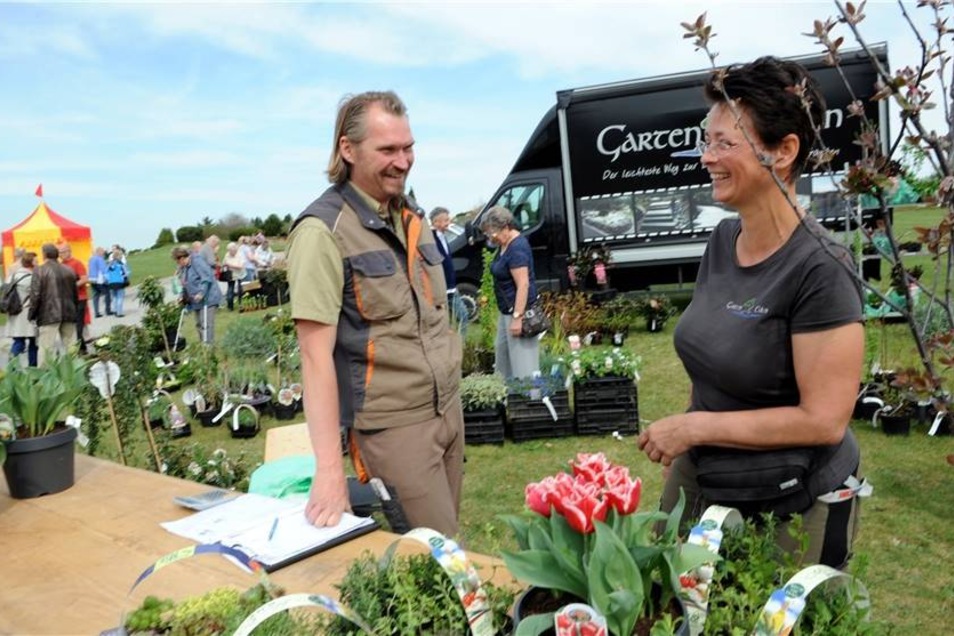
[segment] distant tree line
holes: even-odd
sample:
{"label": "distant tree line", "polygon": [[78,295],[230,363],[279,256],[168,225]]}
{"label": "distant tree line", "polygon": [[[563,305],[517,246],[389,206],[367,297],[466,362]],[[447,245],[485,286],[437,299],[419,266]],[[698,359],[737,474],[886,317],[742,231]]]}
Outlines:
{"label": "distant tree line", "polygon": [[263,219],[259,216],[249,219],[245,216],[238,213],[231,213],[215,222],[209,217],[205,217],[195,225],[185,225],[174,230],[168,227],[161,229],[153,247],[159,247],[176,243],[190,243],[194,241],[201,241],[214,234],[225,240],[234,241],[244,235],[254,235],[260,232],[269,237],[279,237],[287,234],[293,221],[291,214],[280,217],[276,213],[272,213]]}

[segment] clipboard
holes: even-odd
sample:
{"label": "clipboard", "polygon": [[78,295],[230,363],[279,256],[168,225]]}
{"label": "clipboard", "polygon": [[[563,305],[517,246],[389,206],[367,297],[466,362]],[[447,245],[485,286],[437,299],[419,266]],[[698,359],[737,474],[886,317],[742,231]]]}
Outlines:
{"label": "clipboard", "polygon": [[[267,562],[262,560],[257,557],[253,557],[261,564],[266,573],[270,573],[319,553],[341,545],[351,540],[370,533],[380,528],[380,526],[377,522],[372,520],[372,524],[360,526],[344,534],[338,536],[326,542],[303,551],[289,556],[282,560],[274,562]],[[241,549],[241,546],[234,546]]]}
{"label": "clipboard", "polygon": [[241,550],[262,565],[266,572],[270,572],[378,529],[379,525],[372,517],[359,517],[346,512],[337,526],[319,528],[312,525],[304,515],[306,499],[278,499],[255,494],[246,494],[185,518],[160,524],[169,532],[202,543],[216,543]]}

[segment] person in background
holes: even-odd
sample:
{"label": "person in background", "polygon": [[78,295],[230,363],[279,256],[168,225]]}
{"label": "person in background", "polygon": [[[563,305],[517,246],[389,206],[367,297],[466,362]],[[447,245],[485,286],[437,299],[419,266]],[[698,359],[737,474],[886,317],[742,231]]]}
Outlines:
{"label": "person in background", "polygon": [[[702,496],[698,465],[727,460],[748,469],[731,484],[720,483],[708,492],[729,492],[745,516],[758,519],[766,511],[779,516],[776,539],[781,547],[807,562],[843,567],[849,558],[858,520],[860,451],[849,424],[861,376],[864,343],[861,294],[850,253],[797,204],[796,185],[825,116],[825,102],[816,80],[798,63],[765,56],[747,64],[729,66],[711,75],[703,90],[711,106],[703,127],[705,139],[699,146],[702,166],[711,174],[714,200],[738,211],[739,218],[722,220],[710,236],[690,303],[674,331],[674,345],[692,383],[689,411],[658,419],[641,433],[637,443],[650,460],[668,467],[660,509],[671,511],[684,491],[686,499],[683,521],[698,517],[708,504],[730,504]],[[805,458],[806,474],[787,486],[799,496],[779,495],[769,501],[740,501],[736,495],[759,488],[780,489],[777,480],[754,481],[753,463],[775,460],[787,470],[797,463],[793,456]],[[792,514],[800,514],[808,537],[807,551],[795,545],[788,531]]]}
{"label": "person in background", "polygon": [[218,236],[213,234],[206,238],[204,242],[200,247],[199,252],[213,270],[213,271],[219,266],[220,262],[218,250],[220,244],[220,240]]}
{"label": "person in background", "polygon": [[99,318],[103,315],[100,310],[100,298],[104,299],[105,308],[105,315],[112,315],[109,287],[106,282],[106,269],[107,265],[105,255],[105,249],[101,247],[97,247],[88,262],[88,278],[92,286],[93,296],[93,308],[95,317]]}
{"label": "person in background", "polygon": [[37,328],[35,321],[30,319],[30,291],[36,256],[34,252],[26,252],[20,248],[23,254],[17,263],[16,267],[7,278],[7,283],[14,283],[22,305],[22,311],[15,315],[8,316],[6,327],[6,335],[12,339],[10,354],[11,358],[16,358],[26,350],[29,366],[35,367],[38,363]]}
{"label": "person in background", "polygon": [[122,246],[118,244],[114,244],[110,249],[109,253],[111,258],[118,253],[123,264],[127,264],[126,251]]}
{"label": "person in background", "polygon": [[539,372],[539,341],[537,337],[525,337],[521,336],[523,315],[536,299],[537,295],[532,250],[526,238],[521,235],[509,210],[502,206],[493,206],[482,216],[481,229],[497,250],[491,265],[494,282],[494,293],[499,312],[495,345],[495,370],[507,379],[531,377]]}
{"label": "person in background", "polygon": [[449,243],[446,237],[446,232],[451,223],[449,210],[442,207],[436,207],[431,211],[429,216],[435,240],[435,244],[440,252],[443,259],[442,264],[447,290],[449,313],[452,319],[456,320],[462,336],[468,320],[465,309],[457,291],[456,276]]}
{"label": "person in background", "polygon": [[86,268],[81,261],[73,257],[70,245],[66,242],[58,245],[60,262],[73,270],[77,277],[77,305],[76,330],[80,353],[85,355],[87,351],[85,332],[89,321],[88,302],[88,285],[89,281]]}
{"label": "person in background", "polygon": [[238,250],[238,244],[234,242],[230,242],[227,246],[225,256],[222,263],[224,279],[226,286],[226,302],[228,311],[233,311],[235,302],[240,303],[242,294],[241,282],[245,275],[245,269],[244,262]]}
{"label": "person in background", "polygon": [[252,247],[248,236],[240,236],[238,250],[244,264],[245,270],[245,274],[243,278],[243,282],[248,282],[257,279],[257,267],[254,258],[254,248]]}
{"label": "person in background", "polygon": [[317,463],[305,515],[315,526],[335,525],[349,505],[341,451],[340,428],[350,428],[353,461],[362,476],[379,478],[395,490],[411,527],[427,526],[450,536],[456,535],[463,473],[464,432],[459,387],[461,372],[461,342],[448,325],[445,288],[438,249],[416,205],[405,196],[406,179],[414,159],[413,140],[404,103],[392,92],[368,92],[346,98],[339,107],[328,174],[333,185],[299,215],[290,234],[287,260],[291,305],[301,351],[305,414]]}
{"label": "person in background", "polygon": [[266,238],[262,238],[253,252],[253,256],[257,269],[267,269],[271,267],[274,261],[274,254],[272,251]]}
{"label": "person in background", "polygon": [[125,289],[128,285],[129,281],[130,269],[126,263],[125,254],[119,246],[115,246],[107,262],[105,277],[107,285],[110,291],[110,303],[113,313],[117,317],[124,317],[124,309]]}
{"label": "person in background", "polygon": [[216,311],[222,299],[221,291],[213,275],[213,270],[205,259],[182,248],[177,247],[172,250],[172,257],[178,268],[177,274],[183,289],[183,298],[188,309],[195,313],[196,327],[200,341],[206,344],[214,344]]}
{"label": "person in background", "polygon": [[28,319],[36,324],[38,328],[37,345],[38,349],[37,364],[42,365],[49,355],[60,355],[65,354],[76,339],[76,308],[77,278],[73,270],[58,261],[59,251],[54,244],[46,243],[41,249],[45,262],[34,270],[30,287]]}
{"label": "person in background", "polygon": [[22,260],[26,252],[25,248],[21,247],[15,247],[13,254],[13,259],[10,265],[10,270],[7,274],[15,273],[21,266]]}

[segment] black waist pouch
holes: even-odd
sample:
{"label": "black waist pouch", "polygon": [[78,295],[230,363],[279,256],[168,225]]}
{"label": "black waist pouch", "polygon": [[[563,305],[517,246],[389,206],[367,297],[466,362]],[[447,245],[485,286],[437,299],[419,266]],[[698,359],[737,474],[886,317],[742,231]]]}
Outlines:
{"label": "black waist pouch", "polygon": [[802,447],[763,451],[744,450],[710,447],[696,449],[694,455],[697,471],[697,482],[705,499],[710,503],[735,507],[746,517],[767,512],[783,517],[806,511],[813,503],[816,495],[810,492],[808,484],[818,449]]}

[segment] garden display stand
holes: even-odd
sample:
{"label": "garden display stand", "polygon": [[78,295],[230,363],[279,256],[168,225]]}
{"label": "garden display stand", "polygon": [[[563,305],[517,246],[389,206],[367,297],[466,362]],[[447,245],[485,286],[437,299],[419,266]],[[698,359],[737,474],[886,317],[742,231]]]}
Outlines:
{"label": "garden display stand", "polygon": [[574,385],[574,408],[576,419],[576,435],[596,435],[617,432],[621,434],[635,434],[639,432],[637,388],[633,379],[619,376],[606,376],[578,379]]}

